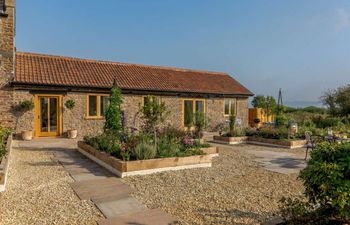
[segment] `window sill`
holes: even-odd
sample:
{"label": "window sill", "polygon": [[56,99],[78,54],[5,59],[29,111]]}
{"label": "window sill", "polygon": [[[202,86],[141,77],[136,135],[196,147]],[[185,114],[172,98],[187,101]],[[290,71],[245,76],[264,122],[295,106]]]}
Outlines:
{"label": "window sill", "polygon": [[106,118],[102,117],[85,117],[85,120],[103,120]]}

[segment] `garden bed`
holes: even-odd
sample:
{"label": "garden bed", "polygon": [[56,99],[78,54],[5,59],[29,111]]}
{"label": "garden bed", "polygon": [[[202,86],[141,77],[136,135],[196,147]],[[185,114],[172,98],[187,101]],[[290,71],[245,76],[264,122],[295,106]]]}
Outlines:
{"label": "garden bed", "polygon": [[4,191],[5,189],[7,178],[8,169],[9,163],[9,158],[12,145],[12,135],[9,135],[8,139],[7,137],[6,148],[7,154],[1,159],[0,160],[0,192]]}
{"label": "garden bed", "polygon": [[289,140],[281,139],[283,140],[277,139],[271,139],[259,137],[252,137],[254,136],[246,137],[230,137],[218,136],[214,136],[214,142],[226,144],[237,144],[244,143],[260,145],[276,147],[289,148],[289,149],[300,148],[305,146],[306,142],[305,140]]}
{"label": "garden bed", "polygon": [[126,161],[116,158],[105,152],[99,151],[87,144],[79,140],[78,145],[78,150],[83,154],[89,158],[107,169],[118,176],[122,178],[128,176],[148,174],[165,171],[172,170],[176,170],[194,168],[207,167],[211,167],[212,157],[219,155],[217,147],[202,148],[204,155],[198,155],[183,157],[160,158],[144,160]]}
{"label": "garden bed", "polygon": [[213,137],[214,141],[214,142],[226,144],[237,144],[246,143],[248,141],[248,137],[247,136],[239,137],[231,137],[219,136],[215,136]]}
{"label": "garden bed", "polygon": [[306,142],[305,140],[288,140],[270,139],[258,137],[248,137],[248,143],[253,144],[270,146],[275,147],[289,148],[290,149],[296,148],[300,148],[305,146]]}

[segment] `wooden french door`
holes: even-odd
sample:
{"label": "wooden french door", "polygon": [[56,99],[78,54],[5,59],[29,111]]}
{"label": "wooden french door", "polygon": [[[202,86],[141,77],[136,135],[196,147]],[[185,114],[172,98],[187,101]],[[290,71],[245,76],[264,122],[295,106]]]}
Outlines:
{"label": "wooden french door", "polygon": [[62,122],[61,117],[61,96],[41,95],[36,96],[36,105],[35,103],[36,111],[36,136],[40,137],[44,137],[57,136],[61,135]]}

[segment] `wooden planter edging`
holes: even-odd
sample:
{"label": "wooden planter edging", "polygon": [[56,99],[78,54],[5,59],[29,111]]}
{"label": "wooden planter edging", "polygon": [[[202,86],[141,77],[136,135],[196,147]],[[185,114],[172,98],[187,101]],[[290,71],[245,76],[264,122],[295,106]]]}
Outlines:
{"label": "wooden planter edging", "polygon": [[225,144],[237,144],[244,143],[260,145],[276,147],[288,148],[291,149],[303,147],[305,146],[306,142],[305,140],[284,140],[270,139],[258,137],[230,137],[214,136],[214,142]]}
{"label": "wooden planter edging", "polygon": [[10,155],[12,147],[12,134],[10,134],[7,140],[7,146],[6,144],[7,153],[2,160],[0,164],[0,192],[6,191],[5,190],[6,186],[7,178],[9,163]]}
{"label": "wooden planter edging", "polygon": [[249,137],[248,139],[248,143],[253,144],[270,146],[275,147],[279,147],[291,149],[304,147],[306,143],[306,141],[304,140],[285,140],[269,139],[258,137]]}
{"label": "wooden planter edging", "polygon": [[245,136],[241,137],[229,137],[219,136],[215,136],[213,137],[214,141],[215,142],[225,144],[237,144],[246,143],[248,139],[249,138]]}
{"label": "wooden planter edging", "polygon": [[161,158],[145,160],[129,161],[123,161],[112,156],[107,153],[99,151],[95,149],[91,146],[79,140],[78,145],[78,151],[85,155],[87,157],[99,164],[118,176],[122,178],[128,176],[149,174],[159,172],[173,170],[178,170],[192,168],[211,167],[212,157],[218,155],[218,151],[217,147],[213,147],[202,149],[207,155],[200,155],[185,157]]}

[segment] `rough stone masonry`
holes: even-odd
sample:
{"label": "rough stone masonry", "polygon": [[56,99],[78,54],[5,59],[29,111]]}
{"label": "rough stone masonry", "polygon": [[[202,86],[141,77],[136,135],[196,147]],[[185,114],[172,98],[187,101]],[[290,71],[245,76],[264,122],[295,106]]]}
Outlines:
{"label": "rough stone masonry", "polygon": [[15,30],[15,0],[1,0],[0,3],[5,5],[5,7],[1,7],[6,11],[1,10],[0,17],[0,123],[7,127],[14,128],[15,124],[15,119],[11,112],[12,106],[12,96],[13,92],[11,86],[10,88],[9,82],[13,79],[14,69],[14,56],[15,48],[14,44]]}

